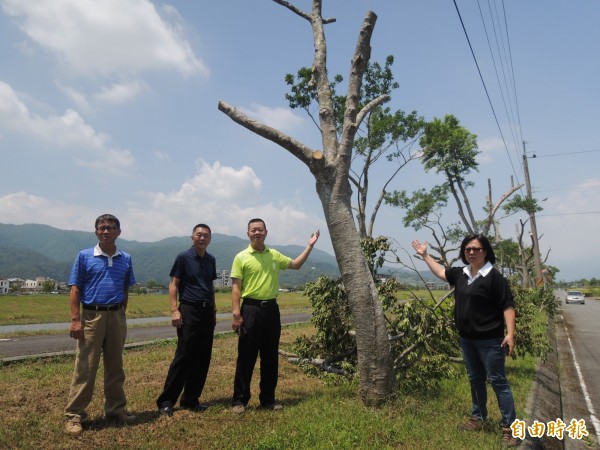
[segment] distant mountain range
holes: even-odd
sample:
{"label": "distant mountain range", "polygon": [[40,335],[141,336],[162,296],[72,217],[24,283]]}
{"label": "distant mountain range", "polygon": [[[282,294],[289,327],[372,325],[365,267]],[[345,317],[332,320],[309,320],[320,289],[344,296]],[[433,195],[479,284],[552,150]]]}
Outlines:
{"label": "distant mountain range", "polygon": [[[41,224],[32,224],[16,225],[0,223],[0,278],[14,278],[33,279],[38,276],[48,277],[58,281],[67,281],[74,260],[79,250],[97,245],[97,240],[93,232],[62,230]],[[146,242],[130,241],[119,238],[117,246],[132,255],[136,279],[141,285],[152,279],[167,286],[169,279],[169,273],[176,255],[191,246],[191,238],[186,236],[168,238],[155,242]],[[339,271],[335,257],[315,247],[304,266],[298,271],[290,270],[281,272],[280,279],[282,287],[301,286],[323,274],[335,277],[339,277]],[[247,239],[217,233],[213,233],[209,252],[215,256],[217,263],[217,270],[230,270],[234,255],[248,245]],[[304,247],[295,245],[273,245],[272,247],[293,258],[300,254]],[[414,274],[404,271],[386,271],[386,273],[393,273],[403,281],[416,281]]]}
{"label": "distant mountain range", "polygon": [[[60,281],[67,281],[74,260],[78,252],[82,249],[96,246],[97,240],[94,233],[90,232],[61,230],[43,224],[26,224],[22,225],[0,224],[0,277],[34,278],[38,276],[44,276]],[[154,280],[164,285],[168,284],[170,270],[177,254],[191,246],[191,238],[187,236],[166,238],[156,242],[146,242],[130,241],[119,238],[117,246],[132,255],[136,280],[141,284]],[[315,280],[321,273],[337,277],[339,272],[335,258],[330,254],[315,248],[304,266],[298,271],[282,271],[280,277],[282,286],[300,286],[310,280]],[[217,263],[217,270],[230,270],[234,256],[248,245],[248,240],[213,232],[211,244],[208,251],[215,256]],[[297,245],[272,245],[272,247],[291,257],[296,257],[305,248]]]}

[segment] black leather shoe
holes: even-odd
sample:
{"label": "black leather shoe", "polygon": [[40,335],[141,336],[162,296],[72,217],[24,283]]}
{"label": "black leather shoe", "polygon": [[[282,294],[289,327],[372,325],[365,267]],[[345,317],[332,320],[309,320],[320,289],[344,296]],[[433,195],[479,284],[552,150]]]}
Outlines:
{"label": "black leather shoe", "polygon": [[183,409],[195,412],[202,412],[206,410],[209,406],[206,404],[204,404],[200,403],[193,406],[185,405],[180,405],[182,409]]}
{"label": "black leather shoe", "polygon": [[159,414],[162,415],[169,417],[172,417],[173,415],[173,407],[171,406],[165,406],[161,408],[159,408]]}

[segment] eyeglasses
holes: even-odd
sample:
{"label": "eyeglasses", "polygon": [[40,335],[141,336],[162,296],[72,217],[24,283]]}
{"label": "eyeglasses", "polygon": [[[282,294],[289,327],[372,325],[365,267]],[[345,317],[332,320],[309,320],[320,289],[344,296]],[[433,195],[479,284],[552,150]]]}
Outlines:
{"label": "eyeglasses", "polygon": [[466,253],[478,253],[484,250],[483,249],[482,247],[468,247],[464,249],[465,254]]}
{"label": "eyeglasses", "polygon": [[96,227],[96,230],[101,232],[108,231],[113,231],[117,229],[117,227],[115,226],[98,226],[100,227]]}

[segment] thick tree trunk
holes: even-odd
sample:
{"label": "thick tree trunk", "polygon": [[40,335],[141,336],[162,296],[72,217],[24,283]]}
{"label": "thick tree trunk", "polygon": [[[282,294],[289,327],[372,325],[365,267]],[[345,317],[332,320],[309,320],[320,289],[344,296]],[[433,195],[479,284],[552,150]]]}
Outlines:
{"label": "thick tree trunk", "polygon": [[332,242],[353,317],[356,334],[359,378],[360,382],[360,397],[365,404],[375,406],[382,404],[394,392],[395,382],[390,347],[383,309],[378,297],[375,285],[362,252],[360,240],[355,224],[350,203],[348,178],[340,177],[333,184],[331,178],[325,179],[317,177],[317,191],[321,200]]}

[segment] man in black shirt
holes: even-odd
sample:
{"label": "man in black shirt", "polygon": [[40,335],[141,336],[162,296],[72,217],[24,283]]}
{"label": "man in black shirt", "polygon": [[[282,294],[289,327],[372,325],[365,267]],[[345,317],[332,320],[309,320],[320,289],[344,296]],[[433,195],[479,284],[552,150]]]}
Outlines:
{"label": "man in black shirt", "polygon": [[[216,262],[214,257],[206,251],[211,239],[211,230],[208,225],[198,224],[193,228],[192,239],[193,246],[177,256],[170,273],[169,295],[172,315],[172,325],[177,328],[178,342],[174,358],[169,368],[163,391],[156,401],[160,414],[169,416],[173,415],[173,408],[182,392],[180,403],[181,408],[202,412],[207,406],[198,402],[206,380],[211,358],[216,316],[215,299],[213,282],[216,278]],[[179,296],[179,306],[176,304]]]}

